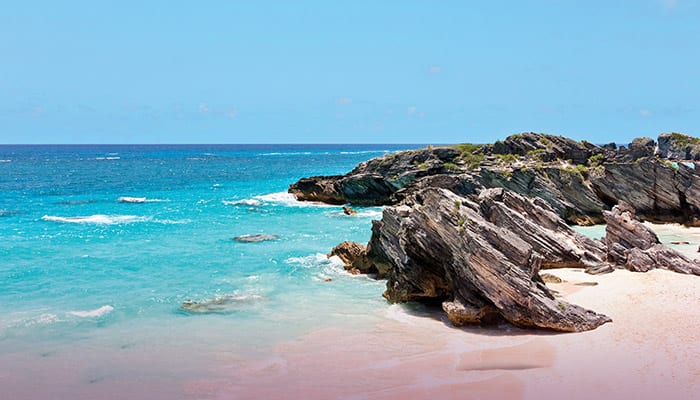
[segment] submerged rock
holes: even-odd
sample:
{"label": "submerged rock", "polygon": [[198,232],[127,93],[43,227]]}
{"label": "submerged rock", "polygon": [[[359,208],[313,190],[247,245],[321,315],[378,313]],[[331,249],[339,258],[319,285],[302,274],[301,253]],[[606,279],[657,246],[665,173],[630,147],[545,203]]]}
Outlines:
{"label": "submerged rock", "polygon": [[269,234],[251,234],[249,235],[245,235],[234,237],[233,240],[238,242],[249,243],[254,243],[266,241],[278,240],[280,236]]}
{"label": "submerged rock", "polygon": [[382,221],[375,221],[367,252],[369,259],[377,265],[385,265],[388,272],[387,290],[384,295],[389,301],[396,302],[415,300],[443,301],[443,308],[454,325],[493,319],[497,315],[518,326],[546,328],[561,331],[577,331],[588,330],[610,321],[610,318],[554,298],[538,274],[541,267],[586,267],[603,263],[606,248],[599,242],[582,236],[571,230],[542,199],[530,199],[502,189],[484,190],[476,202],[443,189],[425,189],[408,200],[404,206],[386,209]]}
{"label": "submerged rock", "polygon": [[181,310],[192,313],[225,313],[232,312],[247,308],[267,299],[263,296],[257,295],[226,295],[199,302],[188,300],[181,304]]}

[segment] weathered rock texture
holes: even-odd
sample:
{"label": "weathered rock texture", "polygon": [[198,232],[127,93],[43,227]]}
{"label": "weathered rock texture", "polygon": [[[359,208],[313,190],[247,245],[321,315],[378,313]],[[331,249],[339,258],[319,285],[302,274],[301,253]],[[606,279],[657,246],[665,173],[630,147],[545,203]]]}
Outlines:
{"label": "weathered rock texture", "polygon": [[384,295],[389,301],[436,300],[443,302],[443,308],[452,322],[457,325],[488,320],[500,316],[517,326],[546,328],[561,331],[587,331],[611,320],[607,317],[555,298],[537,274],[542,267],[596,266],[604,262],[605,248],[601,243],[579,235],[569,228],[551,207],[541,199],[530,199],[502,189],[484,190],[476,202],[446,190],[432,188],[417,193],[402,206],[385,209],[382,221],[374,222],[373,233],[366,254],[375,265],[389,265],[387,289]]}
{"label": "weathered rock texture", "polygon": [[369,260],[366,253],[366,247],[356,242],[344,241],[332,249],[328,257],[337,256],[343,261],[345,270],[349,271],[354,274],[376,274],[376,278],[384,278],[386,275],[386,270],[379,271],[376,265]]}
{"label": "weathered rock texture", "polygon": [[305,178],[290,186],[289,190],[300,200],[319,201],[333,204],[386,205],[398,204],[413,193],[429,187],[441,187],[460,195],[473,195],[484,188],[505,188],[530,197],[540,197],[552,206],[557,213],[569,223],[587,225],[604,222],[603,212],[621,201],[631,203],[640,219],[659,222],[676,222],[700,227],[700,170],[696,171],[694,160],[700,160],[700,139],[680,134],[661,134],[657,143],[651,138],[637,138],[627,147],[618,148],[613,144],[600,147],[587,142],[579,142],[558,136],[530,133],[512,136],[490,145],[461,145],[400,152],[364,162],[345,175]]}
{"label": "weathered rock texture", "polygon": [[607,223],[604,241],[607,245],[608,258],[610,262],[636,272],[645,272],[651,269],[658,268],[667,269],[679,273],[700,275],[700,265],[696,260],[691,260],[682,254],[660,243],[656,234],[638,220],[634,213],[634,209],[625,203],[616,206],[610,211],[605,211],[605,218]]}

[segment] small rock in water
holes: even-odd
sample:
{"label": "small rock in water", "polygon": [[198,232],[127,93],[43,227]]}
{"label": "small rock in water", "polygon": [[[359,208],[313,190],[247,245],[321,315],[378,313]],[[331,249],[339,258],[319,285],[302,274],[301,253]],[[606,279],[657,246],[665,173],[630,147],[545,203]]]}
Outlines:
{"label": "small rock in water", "polygon": [[253,234],[249,235],[245,235],[234,237],[233,240],[238,242],[249,243],[255,243],[259,242],[275,240],[279,239],[279,235],[263,234]]}
{"label": "small rock in water", "polygon": [[324,282],[331,282],[332,280],[332,278],[326,278],[325,277]]}
{"label": "small rock in water", "polygon": [[266,299],[265,297],[258,295],[227,295],[199,302],[188,300],[181,304],[181,309],[191,313],[224,313],[231,312],[254,305],[254,304]]}
{"label": "small rock in water", "polygon": [[677,245],[687,245],[691,243],[687,241],[673,241],[669,243],[672,243],[670,244]]}
{"label": "small rock in water", "polygon": [[347,215],[353,215],[357,214],[357,211],[354,210],[349,207],[345,206],[342,207],[344,213]]}

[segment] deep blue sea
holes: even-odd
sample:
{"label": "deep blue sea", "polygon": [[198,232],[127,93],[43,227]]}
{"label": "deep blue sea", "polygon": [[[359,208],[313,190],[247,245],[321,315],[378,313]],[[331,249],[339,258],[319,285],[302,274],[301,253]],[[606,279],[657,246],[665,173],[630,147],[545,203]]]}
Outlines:
{"label": "deep blue sea", "polygon": [[[359,323],[382,315],[388,306],[381,296],[385,283],[345,273],[339,262],[324,256],[341,240],[368,241],[372,219],[380,219],[381,208],[361,208],[356,216],[346,216],[339,207],[296,202],[286,191],[289,185],[304,176],[345,173],[359,162],[393,151],[421,147],[409,145],[83,145],[79,146],[0,146],[0,386],[7,399],[40,398],[95,398],[96,393],[110,393],[117,398],[133,398],[149,392],[152,398],[201,398],[201,394],[187,394],[186,382],[215,374],[236,362],[263,357],[277,344],[327,326]],[[231,300],[223,313],[192,313],[181,310],[182,302],[223,299]],[[251,234],[279,235],[277,240],[258,243],[238,243],[231,238]]]}

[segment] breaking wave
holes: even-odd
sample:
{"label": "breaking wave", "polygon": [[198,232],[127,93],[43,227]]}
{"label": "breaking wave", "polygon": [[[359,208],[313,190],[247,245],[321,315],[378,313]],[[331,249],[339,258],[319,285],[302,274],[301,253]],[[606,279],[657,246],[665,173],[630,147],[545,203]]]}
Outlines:
{"label": "breaking wave", "polygon": [[114,309],[111,305],[106,305],[93,310],[83,311],[68,311],[66,314],[83,318],[98,318],[105,315],[111,313]]}

